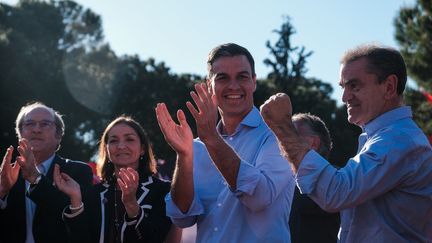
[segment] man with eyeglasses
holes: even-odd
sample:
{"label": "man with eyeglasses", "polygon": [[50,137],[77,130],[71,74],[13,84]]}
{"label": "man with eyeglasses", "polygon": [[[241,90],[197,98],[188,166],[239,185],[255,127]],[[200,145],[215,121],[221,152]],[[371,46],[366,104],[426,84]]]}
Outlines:
{"label": "man with eyeglasses", "polygon": [[62,158],[55,153],[60,147],[60,143],[63,136],[65,127],[61,115],[53,109],[39,102],[35,102],[22,107],[16,119],[16,131],[19,141],[18,151],[20,155],[16,159],[15,163],[11,164],[14,147],[10,146],[6,151],[0,171],[0,242],[67,242],[66,231],[62,219],[62,212],[65,206],[69,204],[68,197],[58,190],[53,183],[53,169],[55,164],[59,165],[61,170],[72,177],[84,187],[89,186],[92,182],[92,175],[91,168],[85,163]]}

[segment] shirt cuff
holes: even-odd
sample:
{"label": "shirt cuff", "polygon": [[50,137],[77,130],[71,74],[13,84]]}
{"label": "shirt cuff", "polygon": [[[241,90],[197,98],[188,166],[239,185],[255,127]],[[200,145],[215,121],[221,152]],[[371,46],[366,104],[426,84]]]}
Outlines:
{"label": "shirt cuff", "polygon": [[189,227],[196,223],[197,219],[198,216],[204,214],[204,208],[200,201],[196,195],[195,196],[188,211],[185,213],[182,212],[172,200],[170,195],[172,194],[168,193],[165,198],[166,206],[166,215],[171,218],[172,222],[179,227],[184,228]]}
{"label": "shirt cuff", "polygon": [[305,156],[301,162],[296,175],[296,182],[299,189],[302,194],[308,194],[312,193],[316,186],[318,180],[324,170],[327,166],[331,166],[328,161],[319,155],[316,151],[310,150]]}
{"label": "shirt cuff", "polygon": [[172,200],[171,195],[171,193],[168,193],[165,198],[166,206],[166,210],[167,216],[171,217],[172,218],[181,218],[200,215],[204,213],[204,209],[196,195],[194,196],[193,200],[189,209],[186,213],[183,213]]}
{"label": "shirt cuff", "polygon": [[237,187],[235,191],[234,192],[237,197],[241,196],[241,194],[245,193],[249,195],[253,195],[255,189],[260,177],[260,172],[253,166],[243,161],[240,161],[239,172],[238,170],[237,181]]}

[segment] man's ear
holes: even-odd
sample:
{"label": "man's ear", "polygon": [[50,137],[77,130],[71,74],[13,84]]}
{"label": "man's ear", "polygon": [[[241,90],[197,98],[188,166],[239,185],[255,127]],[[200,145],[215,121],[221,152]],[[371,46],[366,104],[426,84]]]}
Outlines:
{"label": "man's ear", "polygon": [[384,82],[384,86],[385,92],[384,97],[387,99],[391,99],[397,96],[398,96],[397,91],[398,78],[396,75],[392,74],[393,75],[389,75],[383,82]]}
{"label": "man's ear", "polygon": [[58,141],[58,144],[60,144],[62,139],[62,135],[56,132],[54,136]]}

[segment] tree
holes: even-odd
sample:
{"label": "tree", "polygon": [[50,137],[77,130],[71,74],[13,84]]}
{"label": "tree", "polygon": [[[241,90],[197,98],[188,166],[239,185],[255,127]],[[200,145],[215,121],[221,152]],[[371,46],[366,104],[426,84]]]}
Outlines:
{"label": "tree", "polygon": [[159,102],[166,102],[169,107],[186,109],[185,104],[194,83],[200,81],[201,77],[186,74],[182,75],[172,74],[167,66],[162,62],[158,63],[152,58],[142,62],[137,56],[117,57],[107,44],[103,43],[103,33],[100,16],[72,1],[50,1],[22,0],[15,7],[0,3],[0,87],[0,98],[4,105],[0,109],[2,116],[0,132],[2,148],[16,144],[17,139],[13,127],[14,121],[20,107],[30,101],[36,100],[41,101],[65,114],[66,133],[63,139],[60,154],[76,159],[87,161],[96,153],[98,140],[109,121],[123,113],[131,115],[141,122],[153,142],[156,156],[169,162],[175,161],[174,153],[164,140],[155,117],[154,106]]}
{"label": "tree", "polygon": [[[268,40],[266,45],[270,50],[271,57],[264,60],[264,63],[272,68],[266,80],[260,82],[260,87],[265,86],[269,87],[264,91],[272,94],[278,92],[282,92],[286,93],[290,96],[293,103],[293,113],[306,112],[319,116],[327,125],[331,133],[334,147],[331,153],[330,161],[339,166],[343,166],[349,157],[356,153],[357,136],[360,130],[347,122],[347,114],[344,107],[336,107],[336,101],[330,97],[333,90],[332,86],[328,83],[323,82],[319,79],[306,77],[307,70],[306,66],[308,57],[312,56],[312,51],[306,51],[306,48],[292,45],[291,38],[295,31],[293,26],[291,25],[289,17],[285,17],[285,21],[279,30],[272,31],[278,34],[279,38],[273,46]],[[260,103],[263,101],[262,97],[263,93],[256,94]]]}
{"label": "tree", "polygon": [[[21,106],[31,101],[41,101],[65,114],[66,132],[62,142],[61,155],[83,160],[88,160],[94,149],[84,140],[79,135],[82,124],[89,120],[96,119],[97,114],[93,111],[82,105],[75,99],[65,81],[64,70],[64,64],[65,56],[77,48],[84,48],[85,45],[77,45],[82,39],[70,39],[69,45],[74,47],[67,50],[60,45],[61,41],[67,34],[74,33],[78,36],[81,29],[67,29],[64,19],[65,16],[53,2],[35,1],[21,1],[15,6],[0,4],[0,43],[0,92],[0,99],[4,105],[0,108],[2,116],[0,132],[1,140],[1,147],[4,148],[9,145],[14,145],[17,141],[13,127],[15,118]],[[83,25],[88,25],[77,19],[75,22],[79,22]],[[93,28],[96,33],[98,28]]]}
{"label": "tree", "polygon": [[[186,110],[185,102],[190,99],[189,92],[193,89],[193,85],[204,78],[189,74],[179,75],[172,73],[164,62],[157,62],[152,58],[143,61],[137,56],[128,56],[118,57],[103,40],[103,32],[100,16],[72,1],[52,1],[22,0],[15,7],[0,3],[0,83],[0,100],[4,105],[0,107],[1,114],[0,127],[1,146],[4,148],[11,144],[16,144],[16,138],[13,126],[19,108],[26,103],[33,100],[41,101],[65,114],[66,132],[60,153],[65,156],[86,161],[92,157],[97,150],[97,141],[109,121],[121,114],[131,115],[139,121],[148,132],[158,158],[168,161],[168,168],[173,166],[175,155],[171,148],[165,142],[156,121],[154,108],[158,102],[166,102],[173,117],[178,108]],[[335,101],[330,98],[332,87],[318,79],[305,77],[307,58],[312,54],[303,47],[291,46],[290,38],[295,32],[287,17],[280,30],[274,30],[280,38],[275,45],[266,42],[272,56],[264,61],[273,69],[266,79],[257,81],[258,88],[254,95],[257,107],[272,94],[276,92],[286,92],[292,97],[295,105],[295,112],[310,112],[321,117],[328,123],[334,137],[335,149],[333,155],[335,161],[344,161],[350,152],[345,147],[352,146],[351,141],[356,139],[346,121],[346,112],[337,108]],[[187,111],[188,120],[195,121]],[[193,121],[190,126],[195,130]],[[169,168],[166,174],[170,174]]]}
{"label": "tree", "polygon": [[430,0],[417,0],[416,4],[411,7],[405,7],[400,9],[399,14],[394,21],[396,32],[395,36],[400,48],[402,54],[406,62],[408,73],[411,78],[413,78],[420,88],[419,90],[409,89],[405,92],[405,101],[412,107],[414,119],[430,138],[432,144],[432,102],[428,101],[426,96],[432,93],[432,3]]}
{"label": "tree", "polygon": [[283,92],[289,94],[294,103],[294,112],[310,112],[319,116],[326,121],[330,121],[336,107],[336,102],[330,96],[333,91],[331,85],[314,78],[307,78],[305,75],[307,71],[306,65],[308,57],[312,55],[311,51],[306,52],[305,47],[293,46],[291,43],[291,38],[295,31],[290,22],[290,18],[285,16],[285,21],[279,30],[272,31],[278,34],[279,38],[273,46],[268,40],[265,45],[270,49],[271,58],[264,59],[265,64],[272,67],[273,70],[268,74],[267,78],[274,86],[276,92]]}
{"label": "tree", "polygon": [[103,35],[102,22],[100,16],[93,12],[89,9],[85,9],[80,5],[72,1],[55,1],[51,0],[51,4],[58,9],[63,18],[64,27],[62,36],[59,40],[59,48],[68,51],[78,48],[85,48],[87,51],[97,49],[103,42]]}
{"label": "tree", "polygon": [[[305,47],[293,47],[291,43],[291,37],[295,32],[295,28],[290,24],[290,19],[287,15],[284,22],[279,30],[273,30],[273,32],[278,34],[279,38],[273,46],[268,40],[266,43],[267,48],[269,48],[273,59],[269,58],[265,59],[263,62],[274,70],[268,74],[268,78],[272,80],[277,88],[281,90],[289,91],[305,78],[304,77],[307,71],[306,66],[306,59],[314,53],[312,51],[305,53]],[[297,59],[293,58],[293,54],[297,54]]]}
{"label": "tree", "polygon": [[[126,56],[122,58],[120,68],[116,75],[116,79],[121,81],[117,82],[113,88],[114,96],[116,101],[112,108],[113,112],[111,116],[115,117],[121,114],[131,115],[140,122],[148,134],[152,143],[157,158],[167,162],[164,167],[162,173],[170,177],[174,169],[175,153],[169,146],[164,139],[159,127],[155,114],[156,103],[165,102],[170,109],[171,115],[175,118],[177,109],[187,110],[186,101],[190,98],[189,93],[193,88],[193,84],[202,80],[201,77],[193,75],[180,75],[172,74],[167,66],[162,62],[158,63],[152,58],[142,62],[137,56]],[[189,112],[185,112],[189,122],[194,120]],[[194,124],[190,123],[191,126],[195,131]]]}

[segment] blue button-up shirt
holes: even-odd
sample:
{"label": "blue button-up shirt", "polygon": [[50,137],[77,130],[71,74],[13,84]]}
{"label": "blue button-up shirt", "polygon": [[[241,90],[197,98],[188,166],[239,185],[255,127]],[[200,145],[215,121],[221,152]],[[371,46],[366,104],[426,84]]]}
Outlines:
{"label": "blue button-up shirt", "polygon": [[307,153],[300,165],[297,175],[297,183],[302,193],[306,193],[323,208],[330,211],[341,211],[341,219],[340,242],[432,242],[432,149],[425,135],[412,120],[412,114],[409,107],[404,106],[385,113],[368,123],[363,129],[364,133],[360,135],[358,154],[349,160],[344,168],[337,170],[315,152],[311,151]]}
{"label": "blue button-up shirt", "polygon": [[[194,199],[188,212],[184,214],[179,210],[171,199],[170,193],[166,196],[167,208],[167,215],[171,217],[174,223],[181,227],[187,227],[197,223],[197,242],[290,242],[290,238],[288,221],[294,188],[294,178],[289,164],[281,155],[275,136],[268,128],[255,106],[239,125],[233,135],[221,135],[226,143],[230,145],[241,159],[237,180],[237,187],[236,191],[231,191],[228,185],[213,163],[203,143],[197,138],[194,143]],[[221,131],[221,123],[218,123],[218,131]]]}

